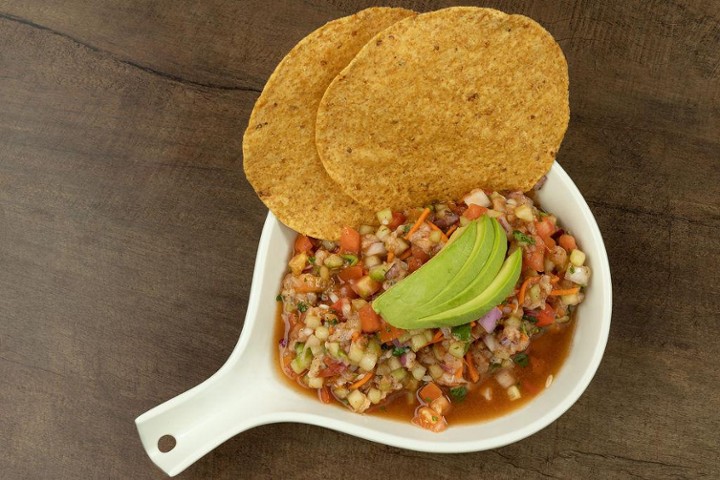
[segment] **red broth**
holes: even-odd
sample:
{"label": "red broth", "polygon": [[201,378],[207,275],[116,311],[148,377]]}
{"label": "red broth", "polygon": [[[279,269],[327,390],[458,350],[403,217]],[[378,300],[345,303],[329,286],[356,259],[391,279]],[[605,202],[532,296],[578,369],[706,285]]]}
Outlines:
{"label": "red broth", "polygon": [[[574,314],[569,322],[548,327],[542,334],[534,336],[527,351],[530,361],[528,366],[514,369],[513,374],[518,380],[522,389],[522,398],[513,401],[509,399],[505,390],[488,374],[476,384],[468,386],[468,393],[463,401],[452,401],[452,409],[447,416],[449,426],[487,420],[503,415],[524,405],[545,389],[549,375],[557,376],[569,351],[575,323]],[[409,422],[413,417],[418,404],[414,393],[400,392],[383,404],[375,406],[368,410],[367,414]],[[304,387],[283,372],[279,346],[275,365],[280,376],[293,388],[319,400],[317,390]],[[275,345],[278,346],[286,334],[286,326],[281,316],[282,304],[278,305],[275,322]],[[346,408],[334,399],[330,402],[337,407]],[[491,390],[490,400],[485,399],[486,388]]]}

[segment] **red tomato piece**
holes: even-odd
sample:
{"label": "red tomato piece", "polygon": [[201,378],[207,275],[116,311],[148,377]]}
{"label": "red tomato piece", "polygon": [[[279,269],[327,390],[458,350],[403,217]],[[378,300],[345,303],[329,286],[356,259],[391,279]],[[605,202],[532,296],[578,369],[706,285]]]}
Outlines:
{"label": "red tomato piece", "polygon": [[314,246],[310,238],[304,235],[298,235],[295,240],[294,245],[295,253],[299,253],[306,252],[313,250]]}
{"label": "red tomato piece", "polygon": [[389,230],[394,230],[401,225],[406,222],[406,216],[399,212],[392,212],[392,217],[391,221],[388,225]]}
{"label": "red tomato piece", "polygon": [[577,249],[577,245],[575,239],[572,235],[564,234],[559,237],[558,242],[562,248],[566,250],[569,254],[572,250]]}
{"label": "red tomato piece", "polygon": [[340,241],[340,246],[341,252],[359,254],[361,246],[361,239],[360,235],[358,231],[350,227],[343,227],[341,234]]}
{"label": "red tomato piece", "polygon": [[538,327],[542,327],[550,325],[554,323],[555,319],[555,312],[550,305],[546,303],[544,309],[536,315],[537,321],[535,325]]}
{"label": "red tomato piece", "polygon": [[463,214],[468,220],[472,220],[478,218],[486,213],[488,209],[479,205],[475,204],[471,204]]}
{"label": "red tomato piece", "polygon": [[356,265],[354,266],[348,267],[344,269],[338,273],[338,277],[345,282],[349,282],[351,280],[356,280],[360,278],[364,275],[363,268],[361,265]]}
{"label": "red tomato piece", "polygon": [[360,318],[361,326],[362,331],[366,333],[373,333],[381,330],[382,323],[381,318],[374,310],[370,304],[367,304],[361,308],[358,313]]}
{"label": "red tomato piece", "polygon": [[543,240],[539,235],[534,235],[535,244],[528,247],[523,253],[524,264],[529,267],[538,272],[543,272],[545,268],[544,264],[545,244]]}
{"label": "red tomato piece", "polygon": [[408,267],[408,271],[411,273],[415,271],[420,268],[423,264],[421,260],[416,257],[412,256],[410,256],[407,260]]}
{"label": "red tomato piece", "polygon": [[427,262],[430,258],[430,255],[426,253],[423,249],[418,246],[414,245],[412,245],[411,250],[411,255],[416,258],[420,260],[423,263]]}
{"label": "red tomato piece", "polygon": [[342,285],[338,288],[336,292],[338,297],[352,299],[357,298],[357,295],[349,283],[347,283]]}

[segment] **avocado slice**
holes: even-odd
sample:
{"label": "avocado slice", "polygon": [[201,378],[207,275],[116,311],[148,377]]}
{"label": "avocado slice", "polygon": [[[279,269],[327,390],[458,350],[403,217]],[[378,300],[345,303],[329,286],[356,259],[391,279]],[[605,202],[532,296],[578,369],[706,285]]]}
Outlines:
{"label": "avocado slice", "polygon": [[[430,314],[428,309],[452,299],[461,291],[465,289],[477,276],[481,271],[488,260],[493,250],[493,246],[495,242],[496,232],[493,226],[493,221],[487,216],[483,216],[478,221],[478,226],[476,242],[473,250],[466,262],[457,274],[446,282],[444,289],[433,298],[428,300],[422,304],[421,316],[426,316]],[[498,272],[494,271],[493,277]]]}
{"label": "avocado slice", "polygon": [[462,283],[458,282],[454,284],[454,289],[451,296],[446,296],[433,303],[423,310],[422,318],[459,306],[467,302],[485,290],[497,276],[505,258],[507,250],[507,237],[498,221],[485,216],[490,227],[491,234],[485,236],[492,241],[482,258],[478,258],[473,270],[474,275]]}
{"label": "avocado slice", "polygon": [[420,305],[433,298],[444,289],[448,280],[453,278],[461,270],[474,250],[477,241],[478,221],[473,221],[437,254],[415,272],[392,287],[382,294],[372,302],[373,309],[394,325],[390,319],[398,318],[403,319],[412,319],[417,318],[416,310]]}
{"label": "avocado slice", "polygon": [[465,324],[480,317],[499,304],[511,293],[520,275],[522,263],[521,249],[517,249],[506,259],[498,274],[487,288],[478,295],[462,305],[422,318],[414,320],[410,326],[394,325],[403,328],[411,328],[415,329],[422,328],[450,327]]}

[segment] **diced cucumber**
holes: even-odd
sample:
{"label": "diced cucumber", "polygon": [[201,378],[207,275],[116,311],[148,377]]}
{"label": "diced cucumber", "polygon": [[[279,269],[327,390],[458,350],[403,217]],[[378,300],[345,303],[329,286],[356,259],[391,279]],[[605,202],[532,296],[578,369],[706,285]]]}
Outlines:
{"label": "diced cucumber", "polygon": [[325,260],[323,264],[329,268],[338,268],[342,266],[344,262],[343,263],[343,259],[340,255],[334,254],[330,254]]}
{"label": "diced cucumber", "polygon": [[392,212],[389,208],[380,211],[376,213],[377,218],[381,225],[388,225],[392,220]]}
{"label": "diced cucumber", "polygon": [[371,402],[371,403],[376,404],[380,403],[381,399],[382,401],[382,396],[383,396],[381,391],[375,388],[371,388],[368,392],[367,396]]}
{"label": "diced cucumber", "polygon": [[389,270],[389,266],[385,264],[379,264],[369,269],[369,277],[373,280],[377,282],[381,282],[385,281],[385,276],[388,270]]}
{"label": "diced cucumber", "polygon": [[424,376],[428,370],[423,366],[419,364],[412,369],[412,373],[413,377],[417,380],[421,380]]}
{"label": "diced cucumber", "polygon": [[416,352],[424,347],[429,344],[429,340],[425,337],[427,336],[420,334],[418,334],[411,337],[410,341],[412,350]]}
{"label": "diced cucumber", "polygon": [[363,356],[359,362],[359,367],[363,370],[369,372],[373,370],[377,362],[378,356],[373,353],[366,352]]}
{"label": "diced cucumber", "polygon": [[399,382],[401,382],[405,379],[407,375],[407,371],[403,368],[399,368],[392,371],[391,374],[392,377]]}
{"label": "diced cucumber", "polygon": [[441,377],[444,373],[444,371],[439,365],[435,364],[429,366],[429,370],[430,374],[433,379],[437,379]]}
{"label": "diced cucumber", "polygon": [[466,346],[466,342],[453,342],[448,348],[448,352],[453,356],[457,358],[463,358],[465,354]]}
{"label": "diced cucumber", "polygon": [[353,342],[350,347],[348,353],[348,357],[350,361],[354,364],[358,364],[362,359],[365,353],[364,349],[357,342]]}

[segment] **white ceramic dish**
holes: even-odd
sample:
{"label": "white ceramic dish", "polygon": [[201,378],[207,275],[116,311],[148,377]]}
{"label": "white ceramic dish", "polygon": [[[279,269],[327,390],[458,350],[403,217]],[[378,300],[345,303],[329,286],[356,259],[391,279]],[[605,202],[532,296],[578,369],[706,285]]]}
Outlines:
{"label": "white ceramic dish", "polygon": [[[551,386],[526,405],[502,417],[474,424],[452,425],[445,432],[438,434],[423,430],[407,422],[396,421],[370,415],[357,415],[338,405],[325,405],[310,396],[299,393],[284,380],[275,365],[278,350],[274,338],[276,298],[295,234],[269,213],[264,226],[258,250],[246,319],[239,341],[225,365],[205,382],[139,416],[136,423],[143,445],[153,462],[170,476],[178,474],[206,453],[232,436],[255,426],[277,422],[298,422],[321,426],[387,445],[426,452],[454,453],[492,449],[520,440],[547,426],[573,405],[589,384],[599,365],[606,345],[611,319],[612,288],[608,260],[600,231],[584,199],[568,175],[556,162],[538,196],[543,207],[557,215],[564,227],[573,232],[586,254],[593,273],[585,300],[579,308],[576,328],[568,357]],[[165,454],[158,449],[158,440],[166,434],[176,438],[176,446]]]}

